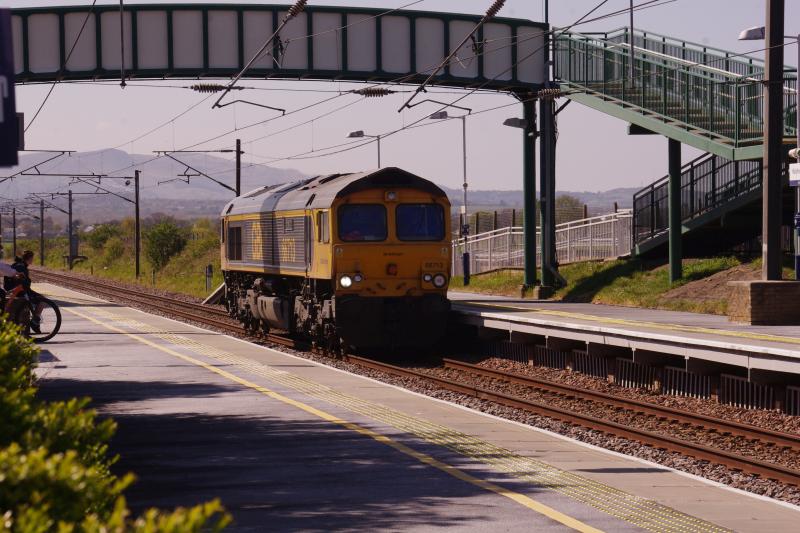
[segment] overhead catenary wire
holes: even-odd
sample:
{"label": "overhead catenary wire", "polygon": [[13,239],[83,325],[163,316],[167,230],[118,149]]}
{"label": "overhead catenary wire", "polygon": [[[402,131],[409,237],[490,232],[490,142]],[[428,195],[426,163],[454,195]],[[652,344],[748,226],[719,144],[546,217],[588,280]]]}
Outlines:
{"label": "overhead catenary wire", "polygon": [[[242,130],[257,126],[279,119],[280,117],[273,117],[268,119],[249,124],[240,128],[233,129],[184,147],[185,148],[192,148],[213,141]],[[486,85],[507,72],[516,65],[532,56],[542,48],[539,47],[513,65],[508,69],[498,74],[493,78],[474,88],[454,101],[451,105],[484,89]],[[558,29],[563,32],[579,24],[586,23],[612,17],[627,12],[627,10],[610,13],[593,19],[585,20],[587,16],[593,13],[609,0],[605,0],[598,5],[577,21],[566,28]],[[376,84],[376,86],[385,85],[395,83],[401,84],[419,74],[419,72],[408,74],[380,84]],[[323,100],[303,107],[299,109],[287,112],[286,116],[314,107],[341,96],[341,94],[338,94],[332,98]],[[651,0],[636,7],[639,9],[643,9],[647,7],[655,7],[661,4],[656,4],[656,0]],[[534,34],[523,39],[517,39],[518,42],[538,37],[543,34]],[[119,172],[133,167],[133,164],[111,172],[110,173]],[[142,165],[146,164],[160,157],[158,156],[138,164]],[[363,143],[366,144],[374,142],[372,139]],[[668,0],[662,3],[670,3],[676,0]],[[544,34],[551,33],[557,30],[552,30],[549,32],[544,32]],[[507,46],[514,46],[513,42]]]}
{"label": "overhead catenary wire", "polygon": [[[439,109],[441,111],[453,106],[474,92],[478,88],[485,87],[487,84],[504,75],[521,63],[540,51],[546,45],[542,45],[531,52],[521,59],[519,59],[509,67],[477,87]],[[580,18],[575,22],[565,28],[560,28],[560,35],[577,25],[608,2],[610,0],[602,0],[601,2]],[[381,140],[387,137],[412,128],[428,118],[429,114],[426,115],[406,126],[380,135]],[[326,155],[333,155],[361,147],[376,141],[376,139],[370,139],[360,143],[358,146],[345,148]],[[268,164],[289,159],[297,158],[297,156],[292,156],[289,158],[282,158],[270,161],[267,161]],[[345,146],[341,144],[334,147]],[[518,104],[517,102],[508,105]],[[434,72],[438,71],[437,68]]]}
{"label": "overhead catenary wire", "polygon": [[[173,124],[177,120],[192,110],[198,107],[210,97],[210,95],[201,101],[191,105],[185,110],[177,114],[170,119],[130,140],[119,144],[111,149],[117,149],[142,139],[168,125]],[[231,134],[239,130],[260,125],[281,117],[274,117],[265,121],[260,121],[243,127],[228,131],[223,135],[219,135],[208,139],[204,142],[210,142],[225,135]],[[620,10],[620,11],[604,15],[584,22],[595,21],[604,17],[615,16],[627,10]],[[402,76],[386,83],[401,83],[413,75]],[[655,6],[647,6],[656,2],[659,0],[651,0],[636,7],[636,9],[642,9]],[[374,18],[388,14],[411,4],[405,6],[384,12],[375,16]],[[286,114],[289,115],[312,107],[316,104],[313,104]],[[253,87],[249,89],[264,90],[281,90],[283,89],[261,88]],[[444,94],[448,93],[453,95],[454,91],[431,91]],[[313,89],[297,89],[297,91],[318,91]],[[530,36],[524,39],[517,39],[517,43],[532,38]],[[135,86],[143,84],[128,83],[128,87]],[[116,172],[133,167],[129,166],[112,172]],[[204,143],[197,143],[188,147],[197,146]],[[153,160],[152,159],[141,163],[145,164]],[[382,84],[377,84],[370,87],[377,87]],[[337,97],[343,94],[337,91]],[[320,104],[325,103],[326,99],[320,102]],[[179,88],[186,88],[185,84]],[[474,94],[480,91],[473,91]],[[676,0],[667,0],[670,2]],[[402,91],[406,93],[411,91]],[[496,93],[487,93],[491,95]],[[509,46],[513,46],[513,42]]]}
{"label": "overhead catenary wire", "polygon": [[[110,149],[117,149],[121,147],[131,143],[139,140],[151,134],[172,123],[176,120],[184,115],[193,109],[199,106],[200,103],[191,106],[184,112],[179,113],[171,119],[157,126],[138,136],[134,139],[120,144]],[[421,0],[404,5],[398,8],[393,9],[374,16],[374,18],[385,15],[408,6],[421,2]],[[638,10],[653,6],[647,6],[647,4],[651,4],[658,1],[656,0],[651,0],[634,8]],[[606,16],[612,16],[616,15],[620,13],[627,12],[627,10],[620,10],[620,11],[605,15]],[[590,22],[598,20],[604,17],[600,17],[588,20],[583,22]],[[62,79],[61,83],[77,83],[74,81],[63,81]],[[139,84],[128,83],[128,86],[132,86],[143,85]],[[266,88],[254,88],[252,89],[267,90],[273,90]],[[300,89],[298,91],[311,91],[313,90]],[[84,22],[83,28],[88,20],[88,16]],[[29,127],[33,123],[33,119],[28,126]],[[43,106],[44,101],[41,107],[40,105],[40,111]],[[54,85],[53,85],[50,92],[52,92]],[[324,30],[327,31],[334,31],[332,30]],[[93,2],[92,7],[95,6]],[[441,90],[436,92],[442,92]],[[668,0],[671,1],[676,1],[674,0]],[[96,83],[101,83],[99,82],[93,82]],[[76,41],[77,44],[77,38]],[[74,44],[73,47],[74,50]],[[38,110],[37,113],[38,116]]]}
{"label": "overhead catenary wire", "polygon": [[[250,127],[262,124],[270,120],[274,120],[275,118],[264,121],[260,121],[256,123],[232,130],[205,140],[194,144],[188,147],[192,147],[212,141],[230,134],[236,131]],[[134,141],[137,141],[146,136],[151,132],[160,128],[173,122],[192,109],[197,107],[199,104],[195,104],[188,109],[181,113],[177,115],[172,119],[166,122],[160,126],[156,128],[151,129],[150,132],[147,132],[135,138]],[[326,100],[305,106],[297,110],[295,110],[287,114],[299,112],[303,110],[316,106],[332,99],[326,99]],[[477,87],[460,98],[456,102],[468,96],[477,92],[482,87]],[[402,76],[397,79],[396,83],[402,83],[404,79],[408,79],[410,76]],[[158,158],[154,158],[148,161],[137,163],[137,165],[142,165],[147,163]],[[122,169],[120,169],[110,172],[113,173],[118,172],[127,168],[131,168],[131,165]],[[655,3],[655,0],[651,0],[650,2],[646,2],[646,4],[651,4]],[[594,21],[598,19],[592,19],[584,21],[585,22]],[[360,144],[367,144],[375,141],[368,141]],[[644,4],[640,5],[642,6],[637,6],[637,9],[641,9]],[[605,16],[612,16],[617,13],[613,13]],[[311,119],[311,121],[318,120],[318,118],[314,118],[316,119]],[[129,144],[126,142],[119,146],[124,146],[124,144]],[[342,95],[341,94],[337,94],[336,98]],[[323,115],[328,115],[332,113],[326,113]],[[597,11],[596,9],[591,12]],[[569,27],[575,26],[574,24]],[[286,128],[289,129],[294,129],[292,128]],[[310,122],[308,120],[306,123]],[[133,142],[132,140],[128,142]],[[582,17],[585,18],[586,16]],[[669,1],[675,1],[671,0]]]}

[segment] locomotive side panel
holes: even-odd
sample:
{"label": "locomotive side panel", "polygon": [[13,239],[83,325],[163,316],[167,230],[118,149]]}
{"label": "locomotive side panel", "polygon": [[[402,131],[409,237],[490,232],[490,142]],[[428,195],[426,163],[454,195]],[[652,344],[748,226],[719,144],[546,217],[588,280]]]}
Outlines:
{"label": "locomotive side panel", "polygon": [[279,212],[229,216],[224,219],[225,234],[228,242],[222,245],[223,259],[223,270],[229,269],[270,274],[293,276],[305,276],[313,258],[314,248],[312,244],[314,229],[311,224],[311,217],[304,212]]}

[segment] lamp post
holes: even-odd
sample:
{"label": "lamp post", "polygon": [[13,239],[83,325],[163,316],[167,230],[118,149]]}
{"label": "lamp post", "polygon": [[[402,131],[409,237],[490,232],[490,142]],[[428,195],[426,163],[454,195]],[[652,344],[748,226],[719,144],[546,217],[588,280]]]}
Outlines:
{"label": "lamp post", "polygon": [[[798,160],[798,164],[800,164],[800,35],[795,36],[784,36],[784,38],[795,39],[798,50],[798,66],[795,87],[796,141],[797,147],[789,152],[791,156]],[[796,200],[794,223],[795,231],[795,259],[794,263],[795,269],[795,279],[800,281],[800,183],[791,181],[790,184],[794,186],[796,190],[795,194]],[[766,29],[763,25],[746,29],[741,32],[739,36],[739,40],[764,40],[766,36]]]}
{"label": "lamp post", "polygon": [[[432,120],[445,120],[451,118],[460,119],[462,123],[462,169],[463,185],[463,210],[465,217],[465,222],[466,224],[467,198],[468,183],[467,178],[467,159],[466,136],[466,119],[467,115],[454,116],[450,116],[447,111],[441,111],[431,114],[428,118]],[[468,235],[469,231],[469,226],[465,225],[465,228],[461,228],[462,237]]]}
{"label": "lamp post", "polygon": [[467,114],[456,116],[450,116],[446,110],[432,113],[428,118],[434,120],[460,119],[462,123],[462,158],[463,200],[462,211],[464,218],[463,224],[460,229],[460,235],[464,240],[465,246],[462,258],[463,264],[464,286],[469,285],[470,277],[470,255],[466,248],[466,239],[469,234],[469,222],[467,214],[467,208],[468,204],[467,199],[468,194],[467,165],[466,124],[466,120]]}
{"label": "lamp post", "polygon": [[381,168],[381,135],[371,135],[365,134],[363,130],[357,130],[349,133],[347,138],[375,138],[377,141],[377,150],[378,164],[378,168]]}

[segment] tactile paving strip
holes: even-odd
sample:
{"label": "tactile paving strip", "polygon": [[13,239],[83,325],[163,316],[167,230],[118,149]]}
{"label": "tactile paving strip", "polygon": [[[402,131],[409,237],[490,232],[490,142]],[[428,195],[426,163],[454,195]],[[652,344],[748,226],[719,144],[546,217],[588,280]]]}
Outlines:
{"label": "tactile paving strip", "polygon": [[192,339],[95,307],[84,307],[83,309],[123,327],[167,341],[175,346],[235,366],[306,395],[357,413],[484,464],[496,471],[556,492],[649,531],[660,532],[724,532],[729,530],[655,502],[558,468],[537,459],[517,455],[508,450],[462,432],[365,400],[341,392],[307,379],[201,343]]}

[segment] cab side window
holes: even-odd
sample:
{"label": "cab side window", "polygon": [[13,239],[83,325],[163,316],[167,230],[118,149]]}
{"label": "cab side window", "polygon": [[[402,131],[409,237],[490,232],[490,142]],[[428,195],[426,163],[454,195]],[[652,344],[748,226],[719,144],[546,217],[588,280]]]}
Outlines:
{"label": "cab side window", "polygon": [[325,212],[317,212],[317,236],[318,242],[323,243],[329,243],[330,241],[329,214],[326,210]]}
{"label": "cab side window", "polygon": [[232,227],[228,226],[228,241],[227,245],[228,251],[228,260],[235,261],[242,261],[242,227]]}

